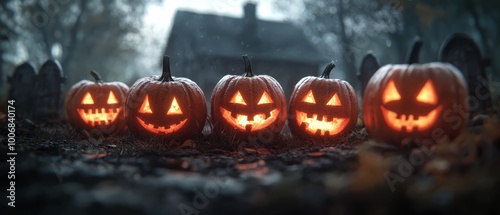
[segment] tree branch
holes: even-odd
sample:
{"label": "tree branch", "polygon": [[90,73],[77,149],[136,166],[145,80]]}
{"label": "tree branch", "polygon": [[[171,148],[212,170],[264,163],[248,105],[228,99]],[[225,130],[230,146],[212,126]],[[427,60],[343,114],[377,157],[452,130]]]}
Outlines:
{"label": "tree branch", "polygon": [[72,58],[76,50],[76,46],[78,43],[78,34],[81,27],[83,23],[82,18],[86,12],[87,10],[87,2],[89,2],[85,0],[81,0],[79,1],[80,5],[80,12],[78,15],[74,25],[73,26],[70,32],[69,42],[67,48],[66,53],[67,53],[63,58],[61,64],[64,70],[65,69],[66,69],[71,61]]}

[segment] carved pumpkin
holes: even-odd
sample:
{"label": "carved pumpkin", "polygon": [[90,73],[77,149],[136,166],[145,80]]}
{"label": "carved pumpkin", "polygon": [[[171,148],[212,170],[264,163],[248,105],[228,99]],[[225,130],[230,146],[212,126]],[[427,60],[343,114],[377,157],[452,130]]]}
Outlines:
{"label": "carved pumpkin", "polygon": [[207,114],[205,97],[202,91],[197,84],[189,79],[180,77],[172,77],[170,70],[169,57],[165,56],[163,60],[163,71],[161,77],[155,76],[140,79],[131,87],[126,106],[126,117],[130,131],[137,135],[146,136],[158,136],[166,138],[187,138],[201,133],[205,123]]}
{"label": "carved pumpkin", "polygon": [[211,99],[211,114],[213,119],[215,132],[234,135],[242,137],[246,136],[255,135],[264,130],[274,133],[279,133],[283,127],[286,121],[286,98],[282,88],[278,82],[270,76],[264,75],[255,75],[252,70],[250,60],[247,55],[243,55],[245,66],[245,70],[243,76],[233,75],[226,75],[218,82],[213,91]]}
{"label": "carved pumpkin", "polygon": [[320,77],[307,76],[302,79],[297,83],[291,97],[289,108],[289,126],[292,133],[296,136],[304,138],[316,138],[328,140],[335,139],[347,135],[355,126],[357,122],[357,98],[355,92],[352,87],[348,82],[342,80],[329,78],[330,72],[335,66],[332,61],[325,69]]}
{"label": "carved pumpkin", "polygon": [[457,136],[463,129],[467,122],[468,107],[467,102],[467,90],[463,77],[457,69],[450,64],[440,63],[421,64],[387,65],[379,69],[369,81],[365,91],[365,96],[363,100],[363,112],[365,124],[369,133],[372,137],[399,145],[404,138],[427,138],[434,142],[446,136],[451,139]]}
{"label": "carved pumpkin", "polygon": [[90,131],[95,129],[102,132],[104,134],[110,134],[125,131],[126,127],[124,109],[126,98],[129,90],[128,86],[121,82],[103,82],[99,74],[94,71],[89,72],[94,77],[95,82],[84,80],[77,83],[68,91],[65,100],[65,109],[67,113],[69,121],[74,128]]}

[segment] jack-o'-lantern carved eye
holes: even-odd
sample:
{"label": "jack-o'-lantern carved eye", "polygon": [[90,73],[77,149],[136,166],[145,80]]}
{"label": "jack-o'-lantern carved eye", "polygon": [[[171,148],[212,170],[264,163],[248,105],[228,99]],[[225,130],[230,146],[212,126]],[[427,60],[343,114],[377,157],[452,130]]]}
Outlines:
{"label": "jack-o'-lantern carved eye", "polygon": [[342,106],[341,102],[337,93],[336,92],[328,102],[327,105],[334,106]]}
{"label": "jack-o'-lantern carved eye", "polygon": [[107,102],[107,104],[118,104],[118,101],[115,96],[113,92],[111,91],[110,91]]}
{"label": "jack-o'-lantern carved eye", "polygon": [[240,92],[238,90],[237,93],[234,95],[230,101],[230,103],[240,104],[247,105],[242,96]]}
{"label": "jack-o'-lantern carved eye", "polygon": [[436,95],[436,90],[435,92],[434,86],[431,80],[428,80],[422,88],[418,95],[417,94],[416,100],[423,103],[435,105],[438,103],[438,99]]}
{"label": "jack-o'-lantern carved eye", "polygon": [[273,102],[270,96],[265,92],[264,92],[261,97],[258,103],[258,105],[263,104],[268,104],[273,103]]}
{"label": "jack-o'-lantern carved eye", "polygon": [[309,91],[303,99],[302,101],[308,103],[316,104],[316,102],[314,96],[311,89],[310,91],[309,89]]}
{"label": "jack-o'-lantern carved eye", "polygon": [[401,99],[401,97],[399,93],[393,80],[391,80],[387,85],[383,93],[382,100],[383,104],[385,104],[392,101],[397,101]]}
{"label": "jack-o'-lantern carved eye", "polygon": [[140,108],[139,111],[139,113],[152,113],[152,109],[151,111],[148,95],[147,94],[146,96],[143,103]]}
{"label": "jack-o'-lantern carved eye", "polygon": [[87,92],[84,97],[82,101],[82,104],[94,104],[94,101],[90,93],[88,92]]}
{"label": "jack-o'-lantern carved eye", "polygon": [[178,115],[182,114],[182,111],[175,97],[174,98],[169,109],[167,113],[167,115]]}

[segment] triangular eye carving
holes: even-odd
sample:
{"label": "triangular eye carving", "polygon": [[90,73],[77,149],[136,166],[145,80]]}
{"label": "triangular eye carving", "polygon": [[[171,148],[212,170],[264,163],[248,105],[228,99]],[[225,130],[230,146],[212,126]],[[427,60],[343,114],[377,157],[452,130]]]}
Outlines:
{"label": "triangular eye carving", "polygon": [[88,92],[87,92],[84,97],[82,101],[82,104],[94,104],[94,101],[90,93]]}
{"label": "triangular eye carving", "polygon": [[238,90],[237,93],[234,95],[230,101],[230,103],[240,104],[247,105],[242,96],[240,92]]}
{"label": "triangular eye carving", "polygon": [[272,99],[271,98],[267,93],[268,92],[264,92],[261,97],[258,103],[258,105],[263,104],[268,104],[273,103]]}
{"label": "triangular eye carving", "polygon": [[310,103],[315,104],[316,102],[314,96],[312,92],[312,90],[310,90],[303,99],[302,101],[308,103]]}
{"label": "triangular eye carving", "polygon": [[113,92],[111,91],[110,91],[107,102],[107,104],[118,104],[118,101],[115,96]]}
{"label": "triangular eye carving", "polygon": [[327,105],[334,106],[342,106],[341,102],[337,93],[336,92],[328,102]]}
{"label": "triangular eye carving", "polygon": [[167,113],[167,115],[178,115],[182,114],[182,111],[175,97],[174,98],[170,107]]}
{"label": "triangular eye carving", "polygon": [[436,95],[436,90],[435,92],[434,86],[431,80],[428,80],[424,85],[419,93],[416,98],[416,100],[423,103],[435,105],[438,103],[438,99]]}
{"label": "triangular eye carving", "polygon": [[152,113],[152,111],[150,107],[148,96],[147,94],[146,96],[143,103],[140,108],[139,111],[139,113]]}
{"label": "triangular eye carving", "polygon": [[401,97],[399,93],[393,80],[391,80],[387,85],[384,91],[382,96],[382,100],[383,104],[385,104],[392,101],[397,101],[401,100]]}

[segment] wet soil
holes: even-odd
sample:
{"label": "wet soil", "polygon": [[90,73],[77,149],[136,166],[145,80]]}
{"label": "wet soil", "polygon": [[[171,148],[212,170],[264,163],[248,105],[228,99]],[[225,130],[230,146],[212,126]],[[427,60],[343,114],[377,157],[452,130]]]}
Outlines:
{"label": "wet soil", "polygon": [[[500,131],[500,120],[494,115],[466,128],[462,135],[451,142],[427,145],[412,140],[399,147],[370,140],[364,126],[358,126],[348,138],[334,142],[326,142],[299,140],[288,135],[252,139],[241,141],[222,136],[206,135],[183,141],[169,141],[136,137],[127,135],[106,137],[73,130],[65,121],[36,124],[29,121],[19,121],[16,133],[16,209],[7,209],[7,198],[2,206],[2,211],[7,210],[22,214],[257,214],[434,214],[442,213],[469,214],[500,214]],[[2,162],[0,168],[4,173],[8,172],[9,164]],[[2,154],[6,154],[7,144],[0,144]],[[4,128],[0,137],[2,143],[6,143]]]}

